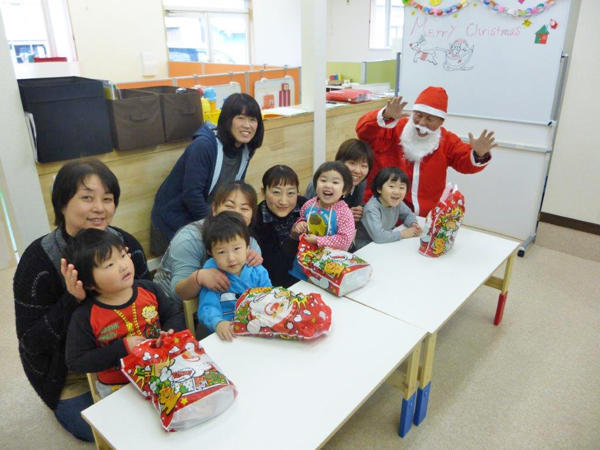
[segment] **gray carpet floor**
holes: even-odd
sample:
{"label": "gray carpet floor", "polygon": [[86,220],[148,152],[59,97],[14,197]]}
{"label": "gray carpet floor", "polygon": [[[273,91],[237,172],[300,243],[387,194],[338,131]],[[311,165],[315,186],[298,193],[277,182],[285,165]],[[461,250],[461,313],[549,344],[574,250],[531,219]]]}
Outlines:
{"label": "gray carpet floor", "polygon": [[[498,291],[481,286],[439,332],[428,415],[425,421],[402,439],[396,435],[399,418],[400,392],[397,387],[402,377],[395,373],[385,382],[325,445],[325,449],[476,449],[551,448],[600,449],[600,288],[600,237],[542,224],[536,245],[530,247],[524,257],[516,260],[503,322],[498,328],[492,325]],[[5,313],[0,316],[0,347],[4,369],[0,392],[1,404],[6,407],[0,434],[0,449],[20,448],[69,449],[94,447],[81,443],[64,432],[28,384],[18,358],[11,285],[14,269],[0,270],[0,291]]]}

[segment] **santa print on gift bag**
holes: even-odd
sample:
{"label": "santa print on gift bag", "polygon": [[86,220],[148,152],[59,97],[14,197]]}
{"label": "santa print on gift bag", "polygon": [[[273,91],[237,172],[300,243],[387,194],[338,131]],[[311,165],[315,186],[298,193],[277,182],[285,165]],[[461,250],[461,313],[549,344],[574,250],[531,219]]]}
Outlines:
{"label": "santa print on gift bag", "polygon": [[427,215],[425,227],[420,239],[420,243],[419,252],[424,255],[432,257],[438,257],[448,252],[453,246],[457,232],[460,227],[465,211],[465,200],[463,195],[458,189],[456,185],[448,184],[438,203]]}
{"label": "santa print on gift bag", "polygon": [[299,243],[297,257],[298,264],[308,279],[314,284],[338,296],[342,296],[365,285],[368,281],[372,273],[372,268],[366,261],[351,253],[346,251],[325,247],[320,248],[315,245],[309,243],[302,237]]}
{"label": "santa print on gift bag", "polygon": [[331,325],[331,310],[318,293],[296,294],[284,287],[247,289],[239,298],[236,303],[233,325],[234,333],[238,335],[251,335],[265,337],[279,337],[284,339],[301,340],[314,339],[329,332]]}
{"label": "santa print on gift bag", "polygon": [[229,407],[237,395],[237,390],[231,381],[226,378],[188,330],[184,330],[163,337],[161,347],[156,347],[156,339],[147,340],[134,348],[132,353],[121,359],[121,370],[142,395],[149,398],[159,413],[163,428],[168,432],[191,427],[215,417]]}

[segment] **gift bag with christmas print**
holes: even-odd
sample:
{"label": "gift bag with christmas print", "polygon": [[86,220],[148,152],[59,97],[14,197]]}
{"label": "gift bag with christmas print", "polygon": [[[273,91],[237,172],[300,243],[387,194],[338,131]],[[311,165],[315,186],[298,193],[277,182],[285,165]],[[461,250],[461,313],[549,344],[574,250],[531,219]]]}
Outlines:
{"label": "gift bag with christmas print", "polygon": [[452,248],[457,233],[462,221],[465,210],[465,202],[464,197],[455,184],[448,183],[439,201],[433,209],[428,213],[423,233],[421,234],[419,252],[424,255],[434,257],[438,257],[448,252]]}
{"label": "gift bag with christmas print", "polygon": [[303,340],[313,339],[329,332],[331,325],[331,310],[318,293],[296,294],[288,289],[281,287],[266,287],[246,290],[238,299],[236,303],[233,325],[234,333],[238,335],[251,335],[267,337],[278,337],[286,339]]}
{"label": "gift bag with christmas print", "polygon": [[364,260],[349,252],[327,247],[318,247],[301,238],[298,249],[297,258],[298,263],[308,280],[314,284],[338,296],[342,296],[365,285],[371,277],[372,267]]}
{"label": "gift bag with christmas print", "polygon": [[144,396],[149,398],[159,414],[163,428],[168,431],[173,431],[189,428],[217,416],[231,405],[237,394],[235,386],[220,370],[195,339],[188,329],[163,337],[161,347],[156,347],[156,339],[148,340],[135,347],[132,353],[121,359],[121,370],[129,380]]}

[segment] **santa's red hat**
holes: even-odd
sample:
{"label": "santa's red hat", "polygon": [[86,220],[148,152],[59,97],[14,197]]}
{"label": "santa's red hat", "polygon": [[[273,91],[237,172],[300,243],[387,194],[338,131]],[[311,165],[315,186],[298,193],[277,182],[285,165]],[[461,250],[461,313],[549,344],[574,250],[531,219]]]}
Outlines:
{"label": "santa's red hat", "polygon": [[413,108],[414,111],[418,111],[426,113],[445,119],[447,112],[448,96],[444,88],[430,86],[421,92],[415,101]]}

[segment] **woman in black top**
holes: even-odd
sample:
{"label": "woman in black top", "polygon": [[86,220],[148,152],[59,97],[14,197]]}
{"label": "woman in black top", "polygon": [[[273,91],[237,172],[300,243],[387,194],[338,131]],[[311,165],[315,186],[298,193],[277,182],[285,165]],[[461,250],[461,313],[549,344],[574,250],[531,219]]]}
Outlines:
{"label": "woman in black top", "polygon": [[77,278],[77,270],[62,257],[68,243],[79,230],[87,228],[96,228],[110,231],[122,237],[134,262],[136,278],[151,279],[142,247],[134,237],[119,228],[109,226],[119,201],[120,189],[116,176],[99,160],[70,161],[60,169],[53,184],[52,195],[56,229],[31,243],[23,254],[16,270],[13,283],[17,334],[21,361],[28,380],[46,405],[53,410],[61,425],[80,440],[93,441],[91,430],[81,417],[81,411],[92,404],[85,374],[68,373],[65,361],[65,340],[71,314],[85,297],[82,284]]}
{"label": "woman in black top", "polygon": [[299,216],[300,209],[306,201],[305,197],[298,196],[299,182],[297,174],[290,167],[283,165],[276,165],[267,170],[263,176],[262,183],[262,191],[265,198],[258,206],[257,218],[252,227],[253,233],[261,249],[263,258],[263,265],[268,271],[273,285],[288,287],[298,281],[287,272],[291,269],[297,252],[298,242],[290,237],[291,228]]}

